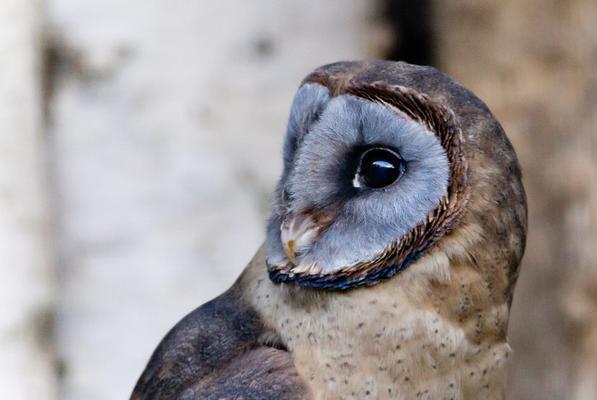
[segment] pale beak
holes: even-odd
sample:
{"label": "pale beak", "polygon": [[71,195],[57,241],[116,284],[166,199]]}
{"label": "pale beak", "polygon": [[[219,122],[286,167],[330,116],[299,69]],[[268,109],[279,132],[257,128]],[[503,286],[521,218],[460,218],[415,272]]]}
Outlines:
{"label": "pale beak", "polygon": [[319,232],[319,228],[314,222],[312,218],[304,214],[292,214],[285,218],[281,225],[281,240],[284,251],[289,260],[292,264],[297,265],[296,256],[310,247]]}

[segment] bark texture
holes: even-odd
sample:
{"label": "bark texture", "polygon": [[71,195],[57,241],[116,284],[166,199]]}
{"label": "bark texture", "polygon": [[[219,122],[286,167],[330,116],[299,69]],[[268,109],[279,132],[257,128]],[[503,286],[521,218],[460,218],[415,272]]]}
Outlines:
{"label": "bark texture", "polygon": [[36,398],[53,399],[56,393],[55,378],[51,339],[53,279],[53,261],[48,240],[48,200],[44,179],[44,158],[40,67],[41,55],[39,2],[35,0],[5,0],[0,3],[0,250],[0,382],[0,399],[24,400]]}

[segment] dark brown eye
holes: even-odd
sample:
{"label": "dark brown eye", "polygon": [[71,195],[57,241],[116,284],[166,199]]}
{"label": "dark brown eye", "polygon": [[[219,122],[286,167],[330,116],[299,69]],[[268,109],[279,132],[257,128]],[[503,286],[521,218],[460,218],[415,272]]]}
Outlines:
{"label": "dark brown eye", "polygon": [[405,163],[398,154],[391,150],[382,148],[376,148],[365,151],[362,156],[358,172],[360,180],[364,185],[370,188],[381,188],[389,186],[402,176],[405,170]]}

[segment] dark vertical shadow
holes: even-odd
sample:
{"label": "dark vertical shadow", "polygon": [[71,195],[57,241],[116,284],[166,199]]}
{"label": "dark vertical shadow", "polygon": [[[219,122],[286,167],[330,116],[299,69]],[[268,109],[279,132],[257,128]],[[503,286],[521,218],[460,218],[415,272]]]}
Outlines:
{"label": "dark vertical shadow", "polygon": [[392,33],[392,43],[384,56],[390,60],[398,60],[421,65],[435,65],[434,44],[434,34],[432,26],[432,2],[429,0],[383,0],[383,13],[387,22],[390,26]]}

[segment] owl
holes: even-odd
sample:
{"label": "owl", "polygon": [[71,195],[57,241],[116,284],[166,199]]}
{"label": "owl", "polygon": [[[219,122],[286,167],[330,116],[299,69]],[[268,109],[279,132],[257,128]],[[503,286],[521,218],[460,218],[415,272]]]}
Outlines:
{"label": "owl", "polygon": [[304,79],[292,103],[283,151],[283,170],[275,192],[264,243],[231,289],[190,313],[169,332],[155,351],[134,390],[131,399],[501,399],[504,395],[505,366],[510,353],[506,335],[511,301],[525,244],[527,218],[526,201],[517,157],[505,133],[486,106],[476,96],[437,69],[388,61],[338,62],[318,68]]}

